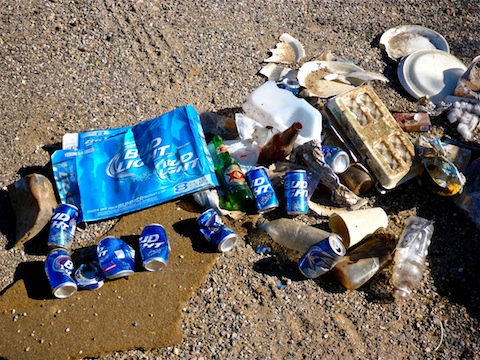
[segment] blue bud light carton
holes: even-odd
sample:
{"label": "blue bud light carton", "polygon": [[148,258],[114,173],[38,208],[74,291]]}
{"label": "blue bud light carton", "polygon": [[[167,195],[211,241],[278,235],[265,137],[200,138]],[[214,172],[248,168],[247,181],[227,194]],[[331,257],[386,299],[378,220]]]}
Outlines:
{"label": "blue bud light carton", "polygon": [[106,278],[111,280],[131,275],[135,269],[135,250],[122,240],[112,236],[107,236],[98,243],[97,250],[98,262]]}
{"label": "blue bud light carton", "polygon": [[273,187],[268,176],[266,169],[263,167],[257,167],[249,171],[248,171],[246,175],[248,183],[255,197],[257,208],[260,213],[265,213],[269,211],[273,210],[278,207],[279,203],[277,198]]}
{"label": "blue bud light carton", "polygon": [[75,272],[74,276],[77,286],[80,288],[88,290],[93,290],[101,288],[104,284],[105,276],[100,266],[97,261],[91,261],[89,262],[80,264],[80,265]]}
{"label": "blue bud light carton", "polygon": [[293,215],[304,214],[308,213],[308,185],[307,174],[305,170],[288,170],[285,175],[284,185],[285,193],[285,203],[286,211],[288,215]]}
{"label": "blue bud light carton", "polygon": [[203,213],[197,218],[197,222],[200,231],[207,241],[211,243],[216,246],[218,250],[222,252],[226,252],[232,249],[235,245],[238,239],[238,235],[225,225],[221,219],[221,218],[214,209],[209,209]]}
{"label": "blue bud light carton", "polygon": [[156,271],[164,269],[167,264],[170,252],[171,251],[166,232],[163,226],[159,224],[150,224],[144,228],[139,239],[139,245],[143,268],[149,271]]}
{"label": "blue bud light carton", "polygon": [[315,278],[331,270],[346,254],[346,249],[340,236],[334,233],[327,238],[312,246],[301,258],[298,265],[301,272],[308,278]]}
{"label": "blue bud light carton", "polygon": [[77,290],[77,286],[72,277],[74,266],[73,262],[68,252],[64,249],[57,248],[50,251],[47,256],[45,264],[45,272],[50,283],[53,295],[58,298],[66,298],[74,294]]}
{"label": "blue bud light carton", "polygon": [[80,209],[80,221],[97,221],[136,211],[206,189],[218,186],[212,159],[208,150],[198,113],[192,106],[186,105],[153,119],[142,122],[134,126],[115,129],[97,130],[77,134],[67,149],[57,150],[52,156],[52,168],[59,196],[63,203],[72,203]]}
{"label": "blue bud light carton", "polygon": [[50,230],[47,244],[51,248],[61,248],[70,249],[74,238],[79,212],[77,206],[70,204],[59,204],[53,214],[50,224]]}

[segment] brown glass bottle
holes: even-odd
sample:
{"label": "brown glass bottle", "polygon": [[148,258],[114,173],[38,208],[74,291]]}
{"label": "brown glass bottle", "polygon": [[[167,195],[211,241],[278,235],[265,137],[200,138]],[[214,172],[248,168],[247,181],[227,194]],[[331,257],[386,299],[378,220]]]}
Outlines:
{"label": "brown glass bottle", "polygon": [[288,128],[284,131],[276,134],[272,137],[266,145],[261,149],[259,157],[257,163],[263,165],[268,166],[274,162],[279,161],[283,161],[290,153],[293,149],[295,141],[299,134],[302,129],[302,124],[299,122],[295,122]]}

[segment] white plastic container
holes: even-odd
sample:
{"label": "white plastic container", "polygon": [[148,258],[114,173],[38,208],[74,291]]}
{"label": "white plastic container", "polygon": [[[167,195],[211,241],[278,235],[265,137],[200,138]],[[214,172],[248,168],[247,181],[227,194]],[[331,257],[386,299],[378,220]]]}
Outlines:
{"label": "white plastic container", "polygon": [[300,145],[314,139],[321,140],[322,124],[322,114],[305,100],[297,97],[289,91],[278,87],[274,81],[267,81],[251,93],[244,104],[243,109],[246,115],[265,126],[271,126],[280,131],[284,131],[294,123],[298,121],[302,124],[302,130],[297,138],[295,144]]}

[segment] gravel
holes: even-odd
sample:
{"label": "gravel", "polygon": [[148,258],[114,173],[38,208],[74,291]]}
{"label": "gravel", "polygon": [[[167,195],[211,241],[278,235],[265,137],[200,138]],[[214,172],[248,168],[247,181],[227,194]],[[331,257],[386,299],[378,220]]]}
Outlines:
{"label": "gravel", "polygon": [[[194,105],[198,111],[239,111],[247,95],[265,81],[257,72],[282,33],[287,32],[301,41],[310,59],[327,50],[370,71],[381,72],[391,80],[388,84],[376,83],[371,84],[390,111],[416,111],[415,102],[400,85],[396,76],[397,64],[388,59],[379,46],[380,35],[391,27],[404,24],[422,25],[442,34],[448,42],[452,53],[467,65],[480,51],[478,32],[480,9],[478,2],[464,1],[356,1],[205,1],[27,1],[0,2],[0,56],[2,60],[0,90],[0,169],[2,175],[0,179],[0,289],[6,289],[13,281],[16,268],[21,262],[43,260],[44,256],[20,249],[8,250],[8,244],[14,236],[14,217],[5,188],[31,170],[49,171],[49,155],[65,133],[135,124],[188,103]],[[104,355],[100,359],[299,359],[303,358],[454,359],[480,359],[480,274],[478,263],[480,236],[473,222],[447,198],[436,195],[413,180],[385,194],[373,193],[367,195],[370,205],[383,207],[389,216],[389,233],[398,237],[406,218],[413,213],[435,220],[435,232],[422,282],[405,304],[394,303],[391,294],[391,265],[357,291],[346,291],[330,273],[315,280],[305,280],[298,272],[292,255],[275,245],[265,236],[251,229],[234,250],[221,256],[209,275],[184,308],[182,328],[185,337],[182,342],[163,349],[140,349]],[[114,224],[115,219],[82,227],[77,246],[89,245]],[[445,134],[461,141],[461,137],[444,117],[434,118],[434,134]],[[298,221],[323,224],[326,220],[311,213]],[[256,245],[272,246],[272,253],[256,254]],[[241,218],[242,226],[252,226]]]}

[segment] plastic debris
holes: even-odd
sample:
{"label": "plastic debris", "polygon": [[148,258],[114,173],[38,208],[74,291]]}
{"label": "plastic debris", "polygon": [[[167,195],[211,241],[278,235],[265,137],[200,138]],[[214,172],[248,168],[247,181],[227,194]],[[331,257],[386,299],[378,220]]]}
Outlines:
{"label": "plastic debris", "polygon": [[422,160],[423,165],[433,182],[433,186],[432,190],[436,193],[443,196],[451,196],[461,192],[466,182],[465,176],[462,174],[448,157],[446,151],[439,138],[428,138],[424,136],[421,136],[416,145],[418,150],[419,156]]}

